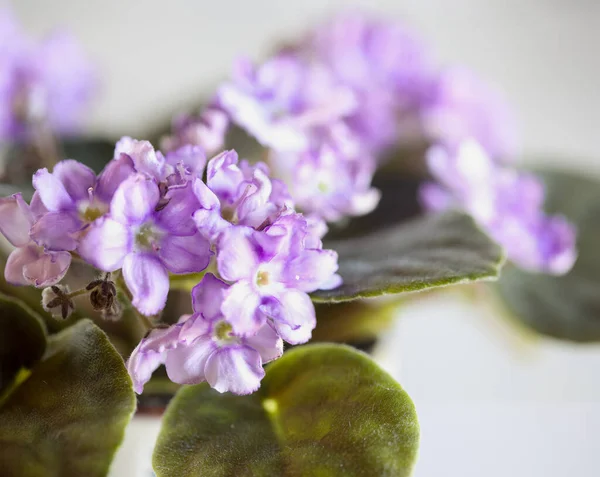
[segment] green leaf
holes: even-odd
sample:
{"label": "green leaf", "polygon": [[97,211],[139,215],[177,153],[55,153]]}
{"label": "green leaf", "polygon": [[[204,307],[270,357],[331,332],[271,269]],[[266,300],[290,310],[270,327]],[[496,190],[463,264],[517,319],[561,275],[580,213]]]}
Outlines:
{"label": "green leaf", "polygon": [[46,332],[41,320],[35,313],[19,301],[0,293],[0,404],[24,377],[28,375],[29,371],[42,357],[46,348]]}
{"label": "green leaf", "polygon": [[356,238],[326,242],[324,247],[336,250],[339,255],[339,272],[343,279],[343,285],[333,290],[321,290],[312,294],[313,300],[321,302],[339,302],[382,295],[416,291],[455,284],[496,279],[504,262],[504,255],[500,246],[493,242],[479,229],[470,217],[459,213],[451,212],[444,214],[427,216]]}
{"label": "green leaf", "polygon": [[84,476],[88,477],[105,476],[113,456],[123,437],[125,428],[135,408],[135,399],[131,382],[121,358],[100,329],[87,320],[83,320],[71,327],[49,338],[46,355],[34,368],[30,377],[15,390],[0,409],[0,457],[2,476],[10,477]]}
{"label": "green leaf", "polygon": [[566,275],[560,277],[525,272],[512,265],[507,266],[503,271],[502,278],[495,287],[508,308],[515,317],[539,333],[562,339],[580,342],[600,341],[600,234],[600,184],[596,181],[569,173],[556,171],[542,173],[546,188],[546,209],[551,213],[562,213],[578,227],[578,239],[577,243],[579,256],[574,268]]}
{"label": "green leaf", "polygon": [[390,328],[399,305],[399,300],[384,299],[384,301],[372,299],[373,300],[357,300],[340,303],[316,303],[315,307],[317,319],[317,325],[312,334],[312,342],[329,342],[344,343],[359,347],[371,344],[384,332]]}
{"label": "green leaf", "polygon": [[395,381],[366,355],[343,345],[322,344],[299,347],[289,351],[280,359],[269,365],[260,390],[253,395],[239,396],[218,393],[205,384],[182,388],[167,409],[152,462],[158,477],[217,476],[366,476],[385,476],[402,477],[410,475],[417,454],[419,430],[415,409],[409,397]]}

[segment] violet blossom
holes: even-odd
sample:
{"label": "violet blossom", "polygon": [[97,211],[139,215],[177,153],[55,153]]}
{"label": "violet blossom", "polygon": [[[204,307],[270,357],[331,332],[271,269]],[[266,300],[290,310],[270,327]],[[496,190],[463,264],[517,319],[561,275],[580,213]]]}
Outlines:
{"label": "violet blossom", "polygon": [[9,140],[20,140],[31,133],[31,129],[43,125],[58,133],[70,133],[79,128],[85,109],[96,89],[96,81],[94,69],[74,37],[65,32],[57,32],[36,45],[25,35],[9,10],[1,10],[0,15],[0,86],[0,139]]}
{"label": "violet blossom", "polygon": [[4,275],[7,282],[16,285],[31,285],[41,288],[56,284],[64,277],[71,263],[71,253],[64,251],[47,251],[33,241],[30,237],[30,232],[37,219],[46,212],[44,207],[39,199],[39,195],[35,193],[30,206],[23,200],[22,195],[19,193],[9,197],[0,198],[0,231],[15,248],[10,254],[5,265]]}
{"label": "violet blossom", "polygon": [[127,363],[128,370],[133,379],[136,392],[141,393],[144,385],[150,378],[153,371],[161,364],[165,364],[169,378],[174,382],[182,384],[195,384],[206,381],[219,392],[232,392],[238,394],[248,394],[257,390],[265,374],[262,365],[280,357],[283,352],[283,341],[267,323],[253,335],[248,337],[237,336],[232,331],[232,327],[225,319],[221,311],[221,304],[229,286],[209,273],[202,280],[192,291],[193,316],[183,316],[179,323],[165,329],[154,329],[134,350]]}
{"label": "violet blossom", "polygon": [[[234,282],[225,295],[221,310],[232,327],[234,333],[243,336],[251,336],[267,323],[271,323],[281,337],[292,345],[308,341],[316,322],[314,306],[307,293],[320,289],[335,288],[341,281],[337,271],[337,254],[332,250],[323,250],[315,237],[311,237],[308,221],[298,214],[288,214],[282,216],[262,232],[241,226],[228,228],[221,233],[218,243],[217,260],[218,270],[223,279]],[[312,245],[318,243],[317,248],[308,248],[307,244]]]}
{"label": "violet blossom", "polygon": [[569,272],[576,259],[576,230],[563,216],[547,216],[543,210],[544,191],[542,183],[535,176],[496,164],[475,140],[462,143],[456,150],[437,146],[430,149],[427,156],[429,169],[437,183],[428,183],[421,189],[421,197],[425,206],[434,211],[456,208],[466,211],[497,241],[505,247],[509,259],[522,268],[532,271],[558,275]]}
{"label": "violet blossom", "polygon": [[152,179],[138,172],[119,185],[110,204],[110,213],[93,223],[80,242],[79,252],[84,259],[99,269],[108,272],[121,269],[126,283],[133,296],[132,304],[143,314],[152,315],[163,309],[169,288],[169,272],[179,274],[200,272],[208,266],[211,254],[208,242],[197,232],[191,215],[199,207],[189,184],[171,189],[166,194],[166,205],[158,207],[161,196],[158,184]]}

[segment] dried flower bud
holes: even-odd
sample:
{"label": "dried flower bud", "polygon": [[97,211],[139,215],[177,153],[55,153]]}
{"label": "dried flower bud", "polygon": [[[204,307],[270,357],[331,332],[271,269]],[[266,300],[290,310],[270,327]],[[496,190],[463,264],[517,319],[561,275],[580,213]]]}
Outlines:
{"label": "dried flower bud", "polygon": [[[112,308],[116,300],[116,296],[117,292],[115,284],[107,278],[107,279],[98,282],[90,295],[90,301],[95,311],[106,311]],[[87,288],[89,289],[96,282],[92,282]]]}
{"label": "dried flower bud", "polygon": [[118,321],[122,316],[122,307],[118,300],[115,299],[112,304],[109,308],[102,311],[102,318],[108,321]]}
{"label": "dried flower bud", "polygon": [[57,285],[56,285],[43,289],[42,296],[42,305],[45,311],[49,312],[55,317],[61,317],[65,319],[69,317],[75,309],[74,303],[73,302],[69,295],[70,291],[69,286]]}

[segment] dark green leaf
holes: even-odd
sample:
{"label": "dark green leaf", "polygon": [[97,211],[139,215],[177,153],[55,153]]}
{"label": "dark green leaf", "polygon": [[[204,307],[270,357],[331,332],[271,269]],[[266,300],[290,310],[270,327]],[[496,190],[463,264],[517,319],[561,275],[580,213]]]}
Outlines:
{"label": "dark green leaf", "polygon": [[497,285],[497,289],[510,311],[519,319],[538,332],[557,338],[581,342],[600,341],[600,183],[590,179],[563,172],[547,172],[542,175],[545,182],[547,194],[546,209],[551,213],[561,213],[574,222],[578,229],[578,247],[579,257],[574,267],[567,275],[558,277],[525,272],[513,266],[507,266],[503,271],[502,278]]}
{"label": "dark green leaf", "polygon": [[16,385],[15,380],[20,379],[42,358],[46,348],[46,332],[41,320],[33,311],[17,300],[0,293],[0,404],[4,399],[6,395]]}
{"label": "dark green leaf", "polygon": [[121,358],[110,343],[105,334],[88,320],[83,320],[49,339],[45,357],[34,368],[30,377],[14,391],[0,409],[0,473],[4,477],[84,476],[88,477],[105,476],[113,456],[123,437],[124,431],[135,407],[135,399],[131,382]]}
{"label": "dark green leaf", "polygon": [[452,212],[444,214],[428,216],[360,237],[345,240],[326,242],[325,247],[335,249],[339,255],[339,272],[345,282],[334,290],[316,292],[312,296],[315,301],[338,302],[381,295],[416,291],[454,284],[496,279],[504,260],[502,249],[479,230],[471,218],[462,214]]}
{"label": "dark green leaf", "polygon": [[361,346],[375,341],[381,333],[390,328],[395,314],[398,308],[398,300],[383,299],[385,300],[357,300],[340,303],[315,303],[317,319],[317,325],[312,334],[312,342],[328,342],[345,343],[354,346]]}
{"label": "dark green leaf", "polygon": [[323,344],[299,347],[289,351],[280,359],[267,367],[267,374],[259,391],[249,397],[217,393],[205,384],[183,388],[169,405],[153,457],[154,467],[158,477],[219,476],[329,476],[402,477],[410,475],[417,454],[419,429],[413,403],[399,385],[364,354],[342,345]]}

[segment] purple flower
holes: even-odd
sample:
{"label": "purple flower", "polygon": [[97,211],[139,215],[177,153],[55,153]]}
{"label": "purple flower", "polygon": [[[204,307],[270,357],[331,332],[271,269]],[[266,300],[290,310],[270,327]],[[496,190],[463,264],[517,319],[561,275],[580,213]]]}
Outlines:
{"label": "purple flower", "polygon": [[278,153],[274,151],[269,158],[277,175],[290,185],[290,189],[298,208],[307,214],[320,217],[329,222],[338,221],[346,217],[363,215],[373,211],[379,202],[380,194],[378,190],[371,187],[371,181],[376,168],[375,159],[363,149],[347,126],[340,122],[329,127],[314,131],[314,139],[309,149],[299,152]]}
{"label": "purple flower", "polygon": [[258,68],[245,60],[239,61],[236,65],[232,81],[224,84],[218,89],[217,98],[218,105],[229,114],[231,120],[243,128],[262,144],[280,151],[301,150],[308,146],[308,134],[311,128],[327,124],[349,114],[356,106],[356,100],[350,89],[336,81],[327,68],[321,65],[306,61],[293,54],[281,54],[272,58]]}
{"label": "purple flower", "polygon": [[421,122],[426,135],[433,143],[441,143],[451,148],[458,148],[463,140],[475,139],[494,160],[509,160],[517,154],[517,139],[515,119],[507,103],[500,93],[485,83],[469,70],[462,68],[452,68],[441,73],[431,85],[430,90],[420,109]]}
{"label": "purple flower", "polygon": [[133,380],[136,392],[141,393],[144,385],[158,366],[164,363],[171,381],[182,384],[194,384],[206,381],[215,389],[220,392],[230,391],[236,394],[248,394],[257,390],[265,374],[262,365],[281,356],[283,351],[283,343],[275,331],[268,325],[264,325],[253,336],[243,337],[233,334],[231,326],[225,319],[220,310],[223,297],[227,292],[229,286],[211,274],[207,274],[192,291],[193,315],[166,329],[153,330],[136,348],[129,359],[127,365]]}
{"label": "purple flower", "polygon": [[533,175],[520,172],[495,164],[481,146],[473,141],[467,141],[454,150],[438,146],[431,148],[427,156],[429,170],[438,183],[427,183],[421,191],[421,198],[428,209],[438,211],[450,208],[457,208],[467,212],[497,241],[505,247],[509,259],[524,269],[558,275],[568,272],[576,260],[576,232],[574,226],[560,216],[546,216],[543,211],[544,191],[541,182]]}
{"label": "purple flower", "polygon": [[201,147],[207,155],[211,155],[223,148],[225,141],[225,136],[229,125],[229,121],[226,113],[217,108],[209,107],[199,115],[195,116],[185,114],[174,117],[172,128],[173,132],[171,136],[168,136],[162,139],[161,144],[162,149],[166,151],[173,151],[187,145],[192,145]]}
{"label": "purple flower", "polygon": [[44,208],[39,199],[39,195],[35,194],[31,206],[27,205],[20,193],[12,196],[0,199],[0,231],[15,248],[8,257],[4,272],[7,282],[17,285],[31,285],[41,288],[56,284],[64,277],[71,263],[71,254],[67,252],[48,252],[31,240],[30,231],[37,218],[44,213]]}
{"label": "purple flower", "polygon": [[206,184],[198,177],[194,180],[193,189],[199,202],[199,208],[194,214],[194,219],[201,233],[214,243],[223,230],[232,225],[241,225],[257,228],[268,226],[283,210],[294,207],[285,186],[278,181],[270,179],[268,168],[262,162],[251,166],[246,160],[239,163],[237,153],[232,150],[219,154],[208,162]]}
{"label": "purple flower", "polygon": [[31,237],[38,245],[43,246],[48,250],[65,251],[76,250],[81,231],[108,212],[110,202],[119,184],[134,172],[133,165],[128,158],[124,157],[110,162],[99,176],[86,166],[74,160],[64,160],[55,165],[52,174],[45,168],[37,171],[33,178],[33,184],[47,212],[36,221],[31,230]]}
{"label": "purple flower", "polygon": [[96,83],[94,69],[85,56],[80,46],[71,35],[61,32],[50,36],[38,45],[33,45],[8,11],[0,11],[0,86],[0,138],[9,139],[21,139],[28,134],[33,124],[44,122],[53,130],[60,133],[70,133],[77,129],[87,105],[96,89]]}
{"label": "purple flower", "polygon": [[110,214],[94,222],[80,242],[79,251],[84,259],[101,270],[109,272],[122,268],[124,279],[133,296],[132,304],[143,314],[150,315],[157,313],[164,307],[169,287],[168,272],[179,274],[199,272],[206,268],[210,259],[209,243],[197,231],[191,215],[199,207],[191,188],[191,182],[184,186],[169,189],[165,195],[166,205],[159,205],[161,197],[158,183],[141,173],[128,178],[118,187],[110,204]]}
{"label": "purple flower", "polygon": [[262,232],[241,226],[227,228],[220,234],[217,250],[217,265],[221,277],[235,283],[227,290],[221,309],[232,328],[234,333],[243,336],[251,336],[269,322],[283,339],[293,344],[307,342],[315,325],[315,311],[311,300],[307,293],[322,288],[332,288],[340,284],[340,279],[335,273],[337,269],[337,255],[334,251],[317,248],[307,248],[307,244],[315,244],[315,238],[310,236],[310,230],[307,221],[299,214],[288,214],[282,216]]}

